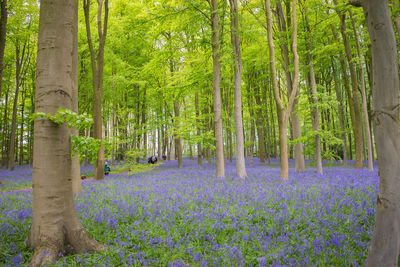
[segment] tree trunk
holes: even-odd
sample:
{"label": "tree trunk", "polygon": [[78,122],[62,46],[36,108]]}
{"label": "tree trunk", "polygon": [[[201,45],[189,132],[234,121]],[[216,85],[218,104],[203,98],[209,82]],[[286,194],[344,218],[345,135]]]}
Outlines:
{"label": "tree trunk", "polygon": [[4,56],[6,41],[7,17],[8,19],[7,0],[1,0],[0,7],[0,99],[2,96],[2,86],[3,68]]}
{"label": "tree trunk", "polygon": [[244,150],[243,122],[242,115],[242,103],[241,86],[242,64],[241,54],[240,47],[239,28],[238,17],[238,5],[237,0],[230,0],[231,8],[231,39],[233,48],[234,68],[234,105],[235,117],[236,139],[236,147],[235,151],[236,157],[236,173],[238,177],[242,179],[246,179],[247,175],[245,163]]}
{"label": "tree trunk", "polygon": [[[311,90],[311,101],[314,107],[311,108],[311,118],[313,131],[316,132],[315,137],[315,155],[316,167],[317,173],[321,174],[323,173],[321,151],[321,137],[319,133],[320,124],[319,123],[319,119],[320,115],[318,105],[318,98],[317,87],[314,70],[313,59],[311,52],[313,48],[311,38],[309,38],[306,41],[307,50],[308,50],[307,62],[309,70],[309,79],[307,79],[309,82],[309,86]],[[307,14],[305,14],[305,19],[307,31],[311,36],[311,30],[309,25],[308,18]]]}
{"label": "tree trunk", "polygon": [[255,125],[253,117],[254,119],[253,101],[252,94],[250,86],[249,85],[248,92],[248,96],[247,94],[248,99],[247,100],[248,104],[248,108],[250,117],[250,143],[249,147],[250,161],[250,165],[253,165],[254,150],[255,134]]}
{"label": "tree trunk", "polygon": [[5,96],[4,114],[3,129],[2,148],[2,164],[0,165],[4,166],[7,165],[8,161],[8,155],[7,151],[8,145],[7,139],[8,133],[8,105],[9,87],[8,89]]}
{"label": "tree trunk", "polygon": [[[85,17],[86,29],[88,42],[91,58],[92,73],[93,75],[92,84],[94,92],[93,109],[93,138],[100,140],[103,140],[102,131],[102,95],[103,79],[104,57],[104,50],[107,33],[108,13],[108,0],[104,0],[104,22],[102,25],[102,16],[103,0],[97,0],[98,4],[97,18],[98,28],[97,26],[99,40],[98,49],[95,53],[91,36],[89,12],[90,8],[90,0],[84,0],[83,5]],[[95,163],[94,180],[100,180],[104,179],[104,166],[105,162],[104,153],[104,145],[102,144],[97,154],[97,159]]]}
{"label": "tree trunk", "polygon": [[343,111],[343,107],[341,91],[340,91],[338,78],[336,68],[335,68],[333,60],[332,61],[332,68],[333,72],[334,80],[336,95],[338,103],[339,123],[340,124],[341,136],[343,143],[342,149],[343,151],[343,166],[347,166],[348,157],[347,152],[347,142],[345,130],[345,123]]}
{"label": "tree trunk", "polygon": [[[289,61],[289,49],[286,42],[281,46],[282,50],[282,53],[284,61],[284,67],[286,75],[286,79],[288,91],[288,95],[290,95],[292,91],[292,74],[289,69],[290,62]],[[296,172],[303,172],[305,169],[305,162],[303,152],[303,145],[300,141],[294,145],[295,169]],[[297,139],[301,137],[301,127],[300,120],[299,116],[297,112],[298,99],[296,98],[293,104],[293,111],[291,115],[292,126],[293,132],[293,139]],[[280,26],[280,31],[287,32],[285,16],[284,15],[281,3],[278,0],[277,5],[277,13],[279,18],[278,23],[279,28]]]}
{"label": "tree trunk", "polygon": [[23,91],[21,93],[22,102],[21,100],[21,115],[20,134],[20,138],[19,143],[20,141],[19,148],[20,152],[19,153],[19,165],[23,165],[24,159],[24,138],[24,118],[25,100],[25,95]]}
{"label": "tree trunk", "polygon": [[[195,107],[196,117],[197,129],[197,133],[198,139],[201,135],[201,121],[199,117],[200,117],[199,99],[199,95],[197,91],[196,90],[195,97]],[[202,147],[200,139],[199,140],[197,144],[197,162],[198,166],[202,166]]]}
{"label": "tree trunk", "polygon": [[400,251],[400,209],[399,205],[400,201],[400,138],[399,115],[399,85],[398,62],[396,45],[396,41],[393,29],[388,5],[386,1],[363,0],[362,2],[371,42],[372,53],[374,85],[373,88],[373,108],[374,112],[373,116],[376,147],[378,157],[379,177],[379,190],[376,210],[374,231],[367,261],[367,266],[398,266],[399,255]]}
{"label": "tree trunk", "polygon": [[356,28],[355,20],[352,15],[351,10],[350,12],[350,17],[352,21],[353,30],[355,37],[356,44],[358,56],[358,62],[360,66],[360,73],[361,75],[360,80],[362,99],[364,118],[365,130],[367,143],[368,155],[368,170],[372,171],[373,169],[372,143],[371,136],[370,126],[369,122],[367,105],[366,92],[365,85],[364,72],[364,68],[363,66],[361,50],[359,40],[359,36],[358,32]]}
{"label": "tree trunk", "polygon": [[[351,98],[352,102],[348,104],[353,105],[354,115],[354,120],[352,121],[354,126],[355,151],[356,155],[356,159],[355,168],[359,169],[363,168],[362,155],[363,146],[362,125],[362,119],[359,101],[358,96],[358,82],[356,70],[355,66],[353,62],[353,58],[350,45],[346,31],[346,21],[344,13],[338,12],[340,19],[340,30],[342,35],[345,52],[348,63],[349,64],[352,87]],[[337,0],[334,0],[335,5],[337,5]]]}
{"label": "tree trunk", "polygon": [[[174,133],[175,151],[175,155],[178,161],[178,168],[182,168],[183,167],[182,148],[181,139],[177,133]],[[175,120],[175,125],[176,129],[179,129],[180,119],[179,121],[180,114],[178,101],[175,98],[174,101],[174,111],[175,117],[174,122]]]}
{"label": "tree trunk", "polygon": [[[342,69],[342,73],[344,82],[344,87],[346,92],[347,98],[347,105],[344,105],[344,107],[348,106],[349,107],[351,123],[351,127],[354,135],[356,135],[355,125],[354,120],[355,122],[355,115],[354,106],[350,103],[352,103],[352,93],[350,87],[350,85],[347,68],[344,55],[342,51],[340,51],[339,61]],[[349,133],[349,153],[350,159],[353,159],[352,141],[351,137],[351,133]],[[332,25],[331,29],[335,39],[338,44],[340,41],[338,36],[334,27]],[[347,121],[348,120],[344,121],[345,125],[345,130],[347,127]],[[348,114],[345,111],[344,114]]]}
{"label": "tree trunk", "polygon": [[[31,230],[26,244],[34,249],[34,253],[30,266],[37,266],[55,263],[58,257],[66,251],[75,253],[96,252],[106,248],[90,238],[79,221],[75,208],[72,189],[70,141],[70,131],[65,124],[59,125],[44,118],[37,118],[34,123],[34,136],[33,190],[33,216]],[[40,4],[40,13],[37,64],[37,87],[35,105],[37,111],[53,114],[57,111],[59,107],[71,109],[72,105],[71,100],[73,79],[71,74],[73,65],[72,61],[74,32],[73,28],[78,22],[74,20],[74,0],[59,1],[49,0],[42,0]],[[53,40],[50,46],[48,40]],[[54,63],[49,66],[48,62]]]}
{"label": "tree trunk", "polygon": [[[79,111],[78,104],[78,24],[73,23],[72,27],[73,33],[73,42],[72,67],[71,74],[72,78],[71,89],[71,97],[72,111],[76,113]],[[77,156],[71,158],[71,167],[72,189],[74,194],[78,194],[81,193],[81,181],[80,164],[79,155],[75,155]],[[78,21],[78,13],[79,5],[78,0],[73,1],[74,5],[73,16],[73,21]],[[71,134],[76,135],[74,136],[79,136],[79,131],[75,128],[71,128]]]}
{"label": "tree trunk", "polygon": [[16,126],[17,114],[18,98],[20,86],[21,84],[20,77],[22,66],[22,61],[24,57],[25,53],[26,43],[24,45],[23,50],[21,55],[20,52],[20,46],[18,41],[15,47],[15,60],[16,65],[15,82],[16,88],[14,98],[13,110],[12,117],[12,121],[10,137],[9,148],[8,153],[9,151],[8,162],[8,170],[10,171],[14,170],[15,166],[15,152]]}
{"label": "tree trunk", "polygon": [[221,113],[221,94],[220,85],[221,75],[220,52],[219,27],[218,4],[218,0],[210,0],[211,8],[212,34],[213,65],[213,84],[214,100],[213,98],[214,106],[214,120],[216,144],[216,178],[221,178],[225,179],[224,152],[223,135],[223,123]]}
{"label": "tree trunk", "polygon": [[257,106],[256,107],[257,116],[256,119],[256,123],[258,139],[259,153],[258,152],[260,162],[265,164],[265,148],[264,144],[265,140],[263,124],[262,104],[259,87],[255,84],[254,91],[254,95]]}
{"label": "tree trunk", "polygon": [[275,52],[273,40],[272,23],[272,14],[270,0],[265,0],[265,6],[267,21],[268,41],[270,62],[271,76],[275,101],[277,109],[279,130],[280,148],[281,177],[284,181],[288,180],[288,163],[287,140],[287,123],[293,107],[294,100],[298,90],[299,72],[299,58],[297,52],[297,22],[296,17],[297,5],[297,1],[293,0],[292,5],[292,15],[293,27],[292,40],[293,38],[292,48],[294,59],[294,75],[291,94],[288,98],[287,108],[285,109],[280,97],[275,64]]}

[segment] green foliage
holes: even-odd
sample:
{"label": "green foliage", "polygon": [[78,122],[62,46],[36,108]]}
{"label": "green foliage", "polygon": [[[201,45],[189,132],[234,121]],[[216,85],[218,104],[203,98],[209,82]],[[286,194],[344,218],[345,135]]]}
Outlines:
{"label": "green foliage", "polygon": [[[108,157],[110,155],[112,148],[112,139],[105,139],[101,140],[90,137],[82,136],[71,135],[71,139],[72,157],[79,156],[81,162],[84,160],[88,160],[94,163],[97,159],[97,154],[101,146],[103,145],[105,150],[105,157]],[[33,120],[37,118],[45,118],[59,125],[66,123],[69,128],[73,127],[79,130],[83,130],[91,126],[93,122],[92,118],[86,114],[78,114],[68,109],[59,108],[59,109],[54,115],[48,114],[50,113],[37,112],[32,115],[31,118]]]}
{"label": "green foliage", "polygon": [[67,109],[59,108],[57,112],[53,115],[49,113],[37,112],[36,112],[31,116],[31,120],[33,120],[37,118],[45,118],[59,125],[66,123],[66,124],[69,128],[73,127],[77,129],[78,130],[82,130],[88,128],[92,125],[93,121],[90,115],[85,114],[80,114],[76,113],[71,110]]}

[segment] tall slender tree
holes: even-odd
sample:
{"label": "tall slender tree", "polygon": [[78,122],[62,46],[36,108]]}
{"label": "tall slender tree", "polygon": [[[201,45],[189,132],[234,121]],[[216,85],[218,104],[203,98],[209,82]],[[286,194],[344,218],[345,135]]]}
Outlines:
{"label": "tall slender tree", "polygon": [[1,0],[0,5],[0,99],[2,95],[2,85],[3,69],[4,55],[6,43],[6,35],[7,23],[8,13],[7,4],[7,0]]}
{"label": "tall slender tree", "polygon": [[211,7],[212,40],[213,60],[213,93],[214,121],[216,145],[216,178],[225,178],[224,154],[223,133],[222,108],[221,91],[220,87],[221,75],[221,66],[220,59],[221,55],[219,33],[219,25],[218,4],[218,0],[208,0]]}
{"label": "tall slender tree", "polygon": [[398,266],[400,250],[400,182],[399,178],[400,174],[400,153],[399,100],[399,82],[397,50],[395,37],[388,5],[386,0],[377,1],[371,0],[351,1],[363,7],[371,42],[373,73],[373,117],[379,172],[379,189],[377,201],[374,230],[366,266]]}
{"label": "tall slender tree", "polygon": [[[284,65],[286,76],[286,80],[288,91],[289,96],[292,91],[292,72],[290,69],[289,45],[286,39],[281,46]],[[293,138],[297,139],[301,137],[301,127],[299,115],[297,111],[298,100],[296,96],[293,105],[293,111],[291,115],[291,122],[293,133]],[[295,168],[295,172],[301,172],[305,170],[305,162],[303,152],[303,145],[301,142],[297,142],[294,146]],[[291,21],[285,19],[285,17],[282,6],[280,0],[277,3],[278,27],[281,32],[286,33],[287,29],[291,25],[287,25]],[[290,12],[290,2],[287,0],[286,5],[287,13]]]}
{"label": "tall slender tree", "polygon": [[244,179],[247,177],[246,166],[245,167],[244,146],[243,126],[242,111],[242,97],[241,90],[242,62],[240,46],[239,28],[238,15],[238,4],[237,0],[230,0],[231,10],[231,40],[233,48],[234,68],[234,107],[235,117],[236,139],[236,146],[235,150],[236,158],[236,173],[239,178]]}
{"label": "tall slender tree", "polygon": [[280,177],[284,180],[288,180],[288,167],[289,169],[288,160],[287,137],[287,124],[291,113],[298,88],[299,76],[299,57],[297,51],[297,14],[296,16],[297,8],[297,1],[293,0],[292,5],[292,21],[293,25],[292,42],[292,51],[294,58],[294,67],[293,78],[292,91],[288,98],[287,108],[285,108],[280,96],[277,77],[277,73],[275,64],[275,51],[273,39],[272,21],[271,0],[265,0],[265,5],[267,21],[268,40],[270,64],[273,91],[277,109],[279,132],[279,140],[281,171]]}
{"label": "tall slender tree", "polygon": [[[31,266],[38,266],[55,263],[58,257],[67,251],[76,253],[93,252],[103,250],[104,246],[91,239],[79,221],[75,207],[72,190],[70,129],[64,124],[56,124],[45,118],[36,118],[34,124],[33,198],[33,216],[31,230],[26,244],[34,249],[34,254],[31,261]],[[71,109],[72,105],[71,99],[73,82],[72,74],[73,60],[74,41],[75,30],[73,29],[77,22],[74,12],[75,0],[56,1],[52,0],[41,0],[40,5],[40,13],[37,60],[37,81],[35,101],[36,111],[53,114],[57,111],[59,107]]]}
{"label": "tall slender tree", "polygon": [[[102,122],[102,106],[103,84],[104,56],[104,50],[107,33],[108,15],[109,11],[108,6],[108,0],[97,0],[97,16],[98,46],[97,52],[94,48],[91,34],[90,19],[90,12],[91,0],[83,0],[83,6],[85,18],[87,37],[90,52],[90,56],[92,72],[92,84],[94,92],[93,107],[93,118],[94,122],[93,127],[93,137],[99,140],[103,140],[102,131],[103,127]],[[95,180],[99,180],[104,179],[104,166],[105,162],[104,153],[104,145],[101,146],[97,154],[97,159],[95,165]],[[102,13],[104,3],[104,22],[102,22],[103,12]]]}

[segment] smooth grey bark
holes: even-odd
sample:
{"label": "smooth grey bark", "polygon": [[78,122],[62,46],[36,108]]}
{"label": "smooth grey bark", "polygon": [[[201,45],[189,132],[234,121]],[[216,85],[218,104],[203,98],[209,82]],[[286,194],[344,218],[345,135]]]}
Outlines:
{"label": "smooth grey bark", "polygon": [[261,100],[260,89],[258,85],[254,85],[254,96],[256,104],[255,112],[257,113],[256,116],[256,125],[258,140],[258,153],[259,159],[261,163],[265,163],[265,145],[264,147],[265,138],[263,124],[262,102]]}
{"label": "smooth grey bark", "polygon": [[[175,132],[174,134],[175,150],[175,154],[176,158],[178,161],[178,168],[182,168],[183,167],[182,148],[181,139]],[[175,99],[175,95],[174,97],[174,101],[173,101],[175,120],[174,118],[175,126],[178,130],[179,126],[180,128],[179,123],[180,113],[178,101]]]}
{"label": "smooth grey bark", "polygon": [[[286,42],[281,45],[283,59],[284,63],[284,67],[286,76],[286,80],[288,91],[288,95],[290,95],[292,91],[292,74],[289,68],[290,63],[289,56],[289,48]],[[297,139],[301,137],[301,127],[300,120],[299,116],[297,112],[298,98],[297,100],[297,96],[293,104],[293,110],[291,114],[291,124],[293,132],[293,139]],[[305,169],[305,162],[303,152],[303,145],[300,141],[294,145],[295,170],[297,172],[303,172]],[[287,28],[286,26],[287,22],[284,15],[282,6],[279,0],[277,3],[278,25],[280,32],[287,32]],[[287,5],[287,9],[291,8]]]}
{"label": "smooth grey bark", "polygon": [[22,74],[26,72],[26,66],[30,56],[30,52],[26,50],[28,45],[28,40],[25,40],[21,52],[21,47],[18,39],[15,44],[15,64],[16,68],[15,79],[15,84],[16,88],[14,98],[12,117],[12,123],[10,137],[9,148],[8,153],[9,151],[8,162],[8,170],[10,171],[14,170],[15,166],[15,155],[16,133],[16,127],[17,113],[19,92],[22,82],[21,78]]}
{"label": "smooth grey bark", "polygon": [[272,85],[277,109],[278,119],[280,147],[280,154],[281,172],[280,176],[284,181],[288,180],[288,168],[289,170],[288,161],[287,136],[287,125],[293,106],[294,101],[298,90],[299,74],[299,57],[297,51],[297,21],[296,17],[297,5],[297,1],[293,0],[292,5],[292,19],[293,23],[292,44],[292,50],[294,58],[294,66],[292,92],[288,98],[288,103],[286,109],[284,106],[280,97],[275,62],[275,51],[273,39],[272,24],[272,14],[270,0],[265,0],[265,6],[267,21],[268,41],[271,73]]}
{"label": "smooth grey bark", "polygon": [[[71,131],[65,124],[59,125],[44,118],[36,118],[34,122],[33,205],[33,214],[31,230],[26,244],[34,249],[34,254],[31,261],[30,266],[38,266],[55,263],[58,258],[65,253],[74,253],[95,252],[103,250],[105,247],[90,238],[79,221],[75,207],[72,190],[70,137]],[[73,58],[74,34],[73,25],[77,25],[74,14],[74,8],[75,0],[56,1],[52,0],[41,0],[40,5],[39,34],[38,39],[37,68],[37,81],[35,103],[36,111],[53,114],[60,108],[72,109],[72,88],[73,80],[72,76]]]}
{"label": "smooth grey bark", "polygon": [[[71,100],[72,107],[72,111],[76,113],[79,111],[78,104],[78,24],[73,24],[72,31],[73,29],[73,44],[72,65],[73,63],[71,74],[72,78],[71,91],[72,102]],[[77,194],[81,193],[81,179],[80,166],[79,155],[72,157],[71,161],[72,167],[71,166],[72,185],[73,193]],[[78,0],[74,0],[74,7],[73,20],[78,22],[78,11],[79,5]],[[76,135],[74,136],[79,136],[79,132],[76,128],[71,128],[71,134]]]}
{"label": "smooth grey bark", "polygon": [[3,69],[4,55],[6,43],[6,35],[7,23],[8,13],[7,4],[7,0],[1,0],[0,5],[0,99],[2,95],[2,85]]}
{"label": "smooth grey bark", "polygon": [[342,96],[339,85],[338,76],[336,68],[335,68],[333,60],[332,61],[332,67],[334,79],[334,83],[336,95],[338,103],[339,123],[340,124],[341,136],[343,143],[342,149],[343,151],[343,166],[347,166],[348,157],[347,150],[347,140],[345,130],[345,123],[343,105],[342,100],[343,102]]}
{"label": "smooth grey bark", "polygon": [[[196,114],[197,132],[197,136],[200,137],[201,135],[201,131],[200,124],[201,126],[201,121],[199,118],[200,114],[199,101],[199,95],[197,91],[196,90],[195,97],[195,110]],[[202,145],[200,139],[197,144],[197,164],[198,166],[202,166]]]}
{"label": "smooth grey bark", "polygon": [[379,191],[377,201],[374,230],[367,260],[367,266],[398,266],[400,250],[400,167],[400,153],[399,100],[399,85],[398,62],[395,36],[387,1],[362,0],[362,3],[367,22],[371,42],[373,73],[373,120],[379,171]]}
{"label": "smooth grey bark", "polygon": [[[351,100],[352,101],[348,103],[353,107],[353,114],[352,119],[354,134],[354,138],[356,158],[355,167],[359,169],[363,168],[362,156],[363,146],[363,139],[362,118],[359,100],[358,97],[358,82],[356,70],[354,63],[350,44],[349,39],[346,32],[346,17],[344,11],[337,10],[338,15],[340,19],[340,30],[342,37],[345,50],[345,54],[349,65],[352,90],[347,92]],[[337,0],[333,0],[333,1],[337,7]]]}
{"label": "smooth grey bark", "polygon": [[[308,84],[311,90],[311,105],[312,103],[311,112],[311,118],[313,131],[316,132],[314,139],[315,139],[315,155],[314,155],[316,163],[316,167],[317,173],[322,174],[323,172],[321,150],[321,135],[319,134],[320,124],[319,120],[320,116],[318,105],[318,98],[317,85],[314,70],[313,56],[312,56],[311,52],[313,48],[312,45],[312,38],[308,38],[306,41],[306,46],[308,51],[307,60],[309,75]],[[304,12],[304,16],[306,24],[306,29],[309,34],[308,37],[312,36],[311,35],[311,29],[309,25],[308,17],[305,9]]]}
{"label": "smooth grey bark", "polygon": [[[104,59],[104,50],[107,33],[108,15],[108,0],[97,0],[98,5],[97,14],[97,27],[99,42],[97,51],[95,52],[92,40],[90,25],[90,18],[89,14],[91,2],[90,0],[84,0],[83,5],[88,43],[89,47],[91,61],[92,75],[93,75],[92,84],[94,92],[93,107],[93,138],[100,140],[103,140],[102,128],[103,130],[102,119],[102,95],[103,81]],[[97,159],[95,163],[95,167],[94,180],[100,180],[104,179],[104,167],[105,163],[104,152],[104,145],[101,146],[97,154]],[[104,23],[102,23],[102,16],[103,2],[104,4]]]}
{"label": "smooth grey bark", "polygon": [[372,171],[373,169],[373,155],[371,133],[368,114],[365,83],[364,72],[365,74],[364,65],[362,59],[363,58],[361,52],[360,43],[360,39],[359,34],[356,27],[355,19],[353,18],[351,10],[350,11],[350,16],[352,23],[353,30],[355,38],[358,57],[358,63],[360,67],[360,86],[362,98],[362,103],[364,119],[365,130],[366,136],[368,155],[367,157],[368,161],[368,170]]}
{"label": "smooth grey bark", "polygon": [[239,28],[238,17],[238,5],[237,0],[230,0],[231,8],[231,40],[233,48],[234,68],[234,110],[235,114],[236,144],[235,148],[236,160],[236,173],[238,177],[242,179],[246,179],[247,175],[245,163],[244,148],[243,121],[242,116],[242,101],[241,86],[242,66],[242,62],[240,46]]}
{"label": "smooth grey bark", "polygon": [[218,0],[210,0],[211,10],[212,34],[213,65],[213,91],[214,97],[213,101],[214,113],[214,124],[216,143],[216,177],[225,179],[224,153],[223,134],[223,130],[222,128],[223,124],[221,112],[221,91],[220,86],[221,74],[221,70],[220,55],[221,57],[219,34],[219,27],[218,4]]}

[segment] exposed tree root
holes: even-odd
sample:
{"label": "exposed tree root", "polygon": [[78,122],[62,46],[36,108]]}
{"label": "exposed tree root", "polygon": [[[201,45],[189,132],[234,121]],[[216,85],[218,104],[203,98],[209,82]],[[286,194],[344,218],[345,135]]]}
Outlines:
{"label": "exposed tree root", "polygon": [[47,264],[54,264],[61,257],[66,255],[86,253],[94,253],[104,251],[105,246],[91,238],[82,227],[77,227],[76,229],[65,231],[53,237],[47,237],[43,236],[39,237],[37,242],[32,242],[32,237],[30,234],[25,243],[25,245],[34,249],[34,254],[29,265],[31,267],[43,266]]}

